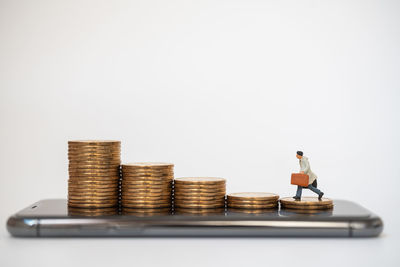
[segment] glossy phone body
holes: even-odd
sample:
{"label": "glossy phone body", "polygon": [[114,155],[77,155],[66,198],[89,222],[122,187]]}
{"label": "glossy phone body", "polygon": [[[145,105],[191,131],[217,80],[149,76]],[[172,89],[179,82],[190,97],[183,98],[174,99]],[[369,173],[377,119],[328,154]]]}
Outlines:
{"label": "glossy phone body", "polygon": [[225,210],[214,212],[210,209],[210,214],[191,214],[168,212],[163,214],[151,213],[127,213],[123,210],[116,208],[115,212],[105,215],[91,214],[72,212],[68,208],[66,200],[60,199],[47,199],[33,204],[10,217],[7,223],[7,228],[11,235],[19,237],[165,237],[187,237],[191,236],[202,237],[334,237],[376,237],[383,231],[383,222],[379,217],[359,205],[349,201],[339,200],[334,200],[334,206],[333,210],[307,212],[301,211],[287,210],[279,208],[259,213],[247,213],[239,211]]}

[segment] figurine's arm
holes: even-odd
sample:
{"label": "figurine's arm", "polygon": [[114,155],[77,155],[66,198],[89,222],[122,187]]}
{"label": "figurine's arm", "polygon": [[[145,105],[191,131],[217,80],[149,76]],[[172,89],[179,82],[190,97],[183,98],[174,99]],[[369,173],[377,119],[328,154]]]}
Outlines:
{"label": "figurine's arm", "polygon": [[307,173],[309,171],[310,167],[308,161],[304,160],[302,160],[300,166],[301,166],[300,173]]}

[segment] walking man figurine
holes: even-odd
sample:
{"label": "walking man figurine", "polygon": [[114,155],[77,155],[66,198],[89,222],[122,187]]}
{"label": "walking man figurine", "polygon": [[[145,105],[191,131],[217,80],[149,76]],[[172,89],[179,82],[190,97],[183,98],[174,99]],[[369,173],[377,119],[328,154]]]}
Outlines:
{"label": "walking man figurine", "polygon": [[[308,186],[303,188],[307,188],[309,189],[315,193],[318,194],[318,198],[320,201],[324,193],[318,189],[317,188],[317,176],[311,171],[309,162],[307,157],[303,156],[303,152],[301,151],[297,151],[296,156],[299,160],[300,168],[300,173],[307,174],[309,177]],[[294,199],[299,200],[301,199],[302,191],[303,187],[298,185],[296,195],[295,197],[294,195]]]}

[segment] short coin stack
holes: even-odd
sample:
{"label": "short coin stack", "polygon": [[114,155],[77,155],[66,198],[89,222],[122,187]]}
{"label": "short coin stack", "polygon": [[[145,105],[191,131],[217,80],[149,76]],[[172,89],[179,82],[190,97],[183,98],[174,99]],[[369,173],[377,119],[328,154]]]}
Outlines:
{"label": "short coin stack", "polygon": [[118,205],[119,195],[120,163],[120,141],[68,141],[68,148],[69,169],[68,192],[68,206],[80,208],[96,208],[113,207]]}
{"label": "short coin stack", "polygon": [[210,209],[221,208],[225,207],[226,180],[222,178],[208,177],[184,177],[182,178],[178,178],[174,180],[174,206],[177,209]]}
{"label": "short coin stack", "polygon": [[327,198],[323,198],[320,200],[316,197],[302,197],[301,200],[295,200],[294,198],[290,197],[287,197],[280,199],[280,201],[282,208],[288,209],[305,210],[317,210],[332,209],[333,207],[333,202],[332,200]]}
{"label": "short coin stack", "polygon": [[123,207],[144,209],[147,208],[151,209],[156,208],[172,208],[172,184],[174,176],[173,164],[165,163],[133,163],[122,165],[121,203]]}
{"label": "short coin stack", "polygon": [[279,196],[275,194],[271,193],[255,192],[245,192],[241,193],[232,193],[227,196],[227,200],[228,208],[245,209],[269,209],[278,207],[278,202]]}

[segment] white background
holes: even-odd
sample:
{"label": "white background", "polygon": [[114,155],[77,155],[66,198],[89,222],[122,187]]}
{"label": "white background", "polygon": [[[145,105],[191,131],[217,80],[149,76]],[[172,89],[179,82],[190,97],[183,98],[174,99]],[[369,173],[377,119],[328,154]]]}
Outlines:
{"label": "white background", "polygon": [[[140,266],[150,264],[157,266],[206,266],[210,265],[243,266],[250,264],[300,266],[394,266],[399,264],[400,142],[400,1],[316,1],[219,0],[179,1],[54,1],[0,1],[0,266],[72,266],[85,265]],[[67,198],[67,141],[74,139],[121,139],[123,162],[142,161],[163,161],[175,163],[175,176],[219,176],[227,178],[227,192],[254,191],[276,192],[282,196],[293,196],[296,188],[289,183],[290,173],[299,170],[295,150],[303,150],[309,158],[313,170],[319,177],[319,185],[329,198],[352,200],[379,214],[385,222],[384,232],[379,238],[365,239],[235,239],[136,239],[18,239],[10,237],[5,227],[7,217],[35,201],[45,198]]]}

